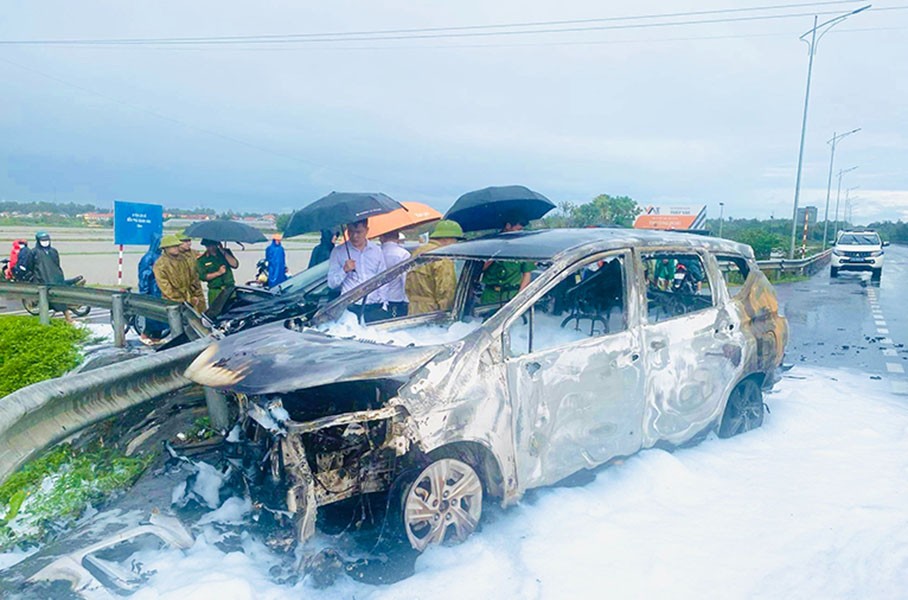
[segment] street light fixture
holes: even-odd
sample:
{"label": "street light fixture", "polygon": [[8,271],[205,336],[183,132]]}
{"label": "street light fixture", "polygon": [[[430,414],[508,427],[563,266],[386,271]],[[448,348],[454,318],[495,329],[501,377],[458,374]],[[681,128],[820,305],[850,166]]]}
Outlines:
{"label": "street light fixture", "polygon": [[724,202],[719,202],[720,210],[719,236],[720,238],[722,237],[724,217]]}
{"label": "street light fixture", "polygon": [[[818,17],[815,15],[813,28],[804,33],[799,39],[809,45],[809,59],[807,81],[801,132],[792,221],[792,227],[790,251],[790,258],[794,259],[797,229],[797,214],[803,161],[803,157],[809,101],[810,88],[813,60],[817,42],[833,27],[851,16],[867,10],[872,5],[868,5],[830,19],[817,25]],[[810,34],[810,42],[804,39]],[[817,30],[821,30],[819,37],[817,35]]]}
{"label": "street light fixture", "polygon": [[831,183],[836,145],[838,141],[852,134],[859,132],[862,128],[857,128],[848,132],[836,135],[835,131],[833,137],[826,142],[831,145],[831,154],[829,172],[828,177],[827,190],[824,219],[823,240],[822,250],[826,250],[828,231],[828,218],[830,199],[831,187]]}

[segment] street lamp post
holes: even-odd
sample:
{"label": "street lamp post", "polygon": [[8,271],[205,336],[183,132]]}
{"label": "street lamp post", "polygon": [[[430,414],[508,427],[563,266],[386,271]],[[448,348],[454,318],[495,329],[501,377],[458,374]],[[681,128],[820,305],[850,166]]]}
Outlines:
{"label": "street lamp post", "polygon": [[822,250],[826,250],[828,235],[828,218],[830,199],[831,187],[831,183],[836,145],[838,141],[852,134],[859,132],[862,128],[857,128],[848,132],[836,135],[835,131],[833,136],[828,142],[831,146],[831,154],[828,178],[824,220],[823,239]]}
{"label": "street lamp post", "polygon": [[850,192],[859,188],[861,186],[854,186],[846,189],[845,203],[844,218],[844,222],[853,224],[853,203],[856,198],[850,197]]}
{"label": "street lamp post", "polygon": [[835,216],[835,220],[834,239],[837,239],[837,236],[839,225],[838,217],[839,213],[839,203],[841,187],[842,176],[847,173],[852,171],[858,168],[858,165],[850,168],[839,171],[838,176],[837,194],[836,199]]}
{"label": "street lamp post", "polygon": [[[818,16],[814,16],[814,27],[798,38],[809,45],[809,59],[807,80],[800,141],[793,210],[790,252],[790,258],[794,259],[797,229],[797,216],[805,140],[813,60],[817,43],[831,28],[853,15],[868,9],[871,4],[838,16],[817,25]],[[810,35],[810,42],[804,38]],[[822,30],[818,38],[817,30]]]}
{"label": "street lamp post", "polygon": [[724,217],[724,202],[719,202],[720,210],[719,236],[720,238],[722,237]]}

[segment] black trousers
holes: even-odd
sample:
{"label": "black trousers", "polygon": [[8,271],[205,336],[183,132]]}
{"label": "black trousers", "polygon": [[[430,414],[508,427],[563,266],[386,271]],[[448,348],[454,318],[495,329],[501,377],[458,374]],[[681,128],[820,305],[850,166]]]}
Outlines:
{"label": "black trousers", "polygon": [[388,302],[388,308],[387,312],[389,313],[391,318],[403,317],[408,315],[409,302]]}
{"label": "black trousers", "polygon": [[365,304],[357,303],[347,307],[347,310],[360,317],[361,314],[361,320],[366,323],[382,320],[390,318],[390,313],[382,308],[382,303],[375,303]]}

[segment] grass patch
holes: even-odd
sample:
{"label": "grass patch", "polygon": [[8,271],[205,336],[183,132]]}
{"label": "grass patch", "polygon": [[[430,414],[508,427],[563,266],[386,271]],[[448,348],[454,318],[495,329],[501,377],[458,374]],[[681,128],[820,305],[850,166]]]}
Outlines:
{"label": "grass patch", "polygon": [[99,502],[114,493],[129,487],[150,464],[152,456],[127,457],[115,450],[96,443],[83,450],[77,450],[68,444],[60,445],[25,465],[0,485],[0,551],[25,542],[38,542],[75,521],[90,504]]}
{"label": "grass patch", "polygon": [[42,325],[38,317],[12,316],[0,316],[0,397],[33,383],[60,376],[78,365],[82,359],[78,346],[90,336],[87,330],[69,324],[62,320],[52,320],[49,325]]}

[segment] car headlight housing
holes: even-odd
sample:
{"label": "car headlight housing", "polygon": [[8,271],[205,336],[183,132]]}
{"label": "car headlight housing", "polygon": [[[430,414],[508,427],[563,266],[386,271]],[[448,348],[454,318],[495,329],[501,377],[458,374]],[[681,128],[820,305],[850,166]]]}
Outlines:
{"label": "car headlight housing", "polygon": [[837,249],[833,249],[833,254],[836,256],[844,256],[844,252],[841,251]]}
{"label": "car headlight housing", "polygon": [[885,253],[881,250],[877,251],[874,251],[870,252],[870,256],[873,257],[877,257],[882,255]]}

